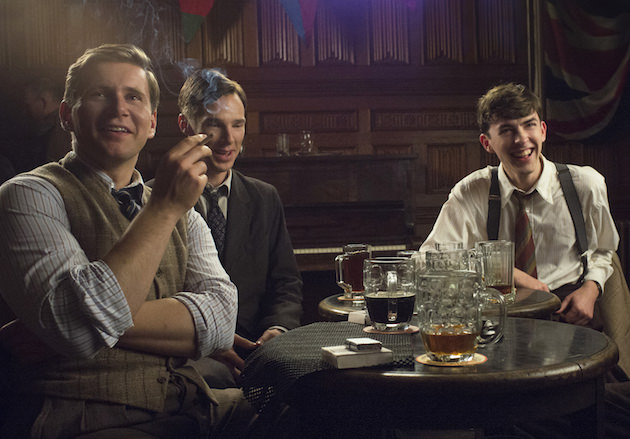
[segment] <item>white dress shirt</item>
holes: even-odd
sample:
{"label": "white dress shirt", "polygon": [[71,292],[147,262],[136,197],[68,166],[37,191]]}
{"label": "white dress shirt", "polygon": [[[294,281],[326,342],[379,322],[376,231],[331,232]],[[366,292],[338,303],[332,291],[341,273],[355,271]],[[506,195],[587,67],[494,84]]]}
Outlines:
{"label": "white dress shirt", "polygon": [[[565,284],[577,281],[583,271],[578,252],[574,227],[554,164],[543,157],[543,171],[534,189],[536,193],[528,199],[526,206],[534,239],[538,278],[553,290]],[[454,186],[442,208],[431,232],[421,247],[421,252],[433,247],[436,242],[462,242],[465,248],[472,248],[476,242],[488,239],[487,232],[488,200],[491,176],[491,167],[487,166],[468,175]],[[617,248],[619,237],[609,209],[606,184],[603,176],[592,168],[568,165],[583,211],[588,242],[588,272],[585,279],[597,281],[603,286],[613,270],[611,263],[612,254]],[[501,196],[501,215],[498,238],[514,241],[514,225],[519,203],[512,195],[515,189],[500,164],[498,173]]]}
{"label": "white dress shirt", "polygon": [[[45,342],[63,354],[87,357],[94,356],[103,346],[112,347],[126,330],[133,326],[133,320],[123,292],[111,269],[101,260],[89,261],[70,230],[70,225],[61,194],[50,182],[34,176],[20,175],[0,187],[0,261],[0,294],[15,314],[21,320]],[[199,214],[192,209],[187,215],[188,229],[188,261],[183,292],[177,292],[173,297],[181,301],[190,311],[195,325],[198,357],[206,356],[218,349],[227,349],[232,346],[237,312],[237,291],[219,262],[209,229]],[[135,179],[142,183],[139,173],[135,173]]]}

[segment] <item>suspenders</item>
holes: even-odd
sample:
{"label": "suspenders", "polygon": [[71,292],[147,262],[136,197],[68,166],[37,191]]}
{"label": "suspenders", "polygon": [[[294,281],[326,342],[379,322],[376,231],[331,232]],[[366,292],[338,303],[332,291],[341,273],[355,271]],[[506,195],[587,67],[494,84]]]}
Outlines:
{"label": "suspenders", "polygon": [[[583,271],[578,282],[582,282],[584,277],[588,270],[587,260],[585,252],[588,248],[588,244],[585,225],[582,210],[576,190],[568,168],[565,164],[554,163],[558,172],[559,180],[568,206],[575,230],[578,250],[583,267]],[[488,203],[488,210],[487,229],[488,239],[493,240],[498,239],[499,223],[500,223],[501,199],[498,178],[498,167],[491,167],[491,182]]]}
{"label": "suspenders", "polygon": [[498,238],[501,209],[501,202],[500,189],[498,179],[498,167],[494,166],[491,169],[491,182],[489,194],[488,207],[487,232],[488,238],[490,240],[497,240]]}

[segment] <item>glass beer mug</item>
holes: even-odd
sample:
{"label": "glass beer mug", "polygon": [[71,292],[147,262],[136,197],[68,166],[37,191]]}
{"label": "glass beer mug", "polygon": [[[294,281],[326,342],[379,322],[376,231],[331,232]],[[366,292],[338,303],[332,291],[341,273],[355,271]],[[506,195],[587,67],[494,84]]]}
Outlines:
{"label": "glass beer mug", "polygon": [[506,240],[492,240],[475,243],[475,250],[480,266],[480,270],[484,284],[488,288],[494,288],[502,293],[507,303],[513,303],[515,299],[515,291],[513,278],[514,260],[514,243]]}
{"label": "glass beer mug", "polygon": [[405,331],[409,328],[409,323],[414,313],[416,296],[414,279],[415,275],[414,271],[415,264],[412,259],[403,257],[383,257],[366,259],[364,263],[364,279],[365,291],[364,295],[368,315],[372,323],[373,329],[384,332]]}
{"label": "glass beer mug", "polygon": [[[418,314],[421,336],[429,360],[446,363],[461,363],[472,360],[479,345],[495,343],[501,339],[506,317],[506,307],[504,297],[496,290],[482,288],[480,273],[472,271],[429,271],[418,274],[417,284],[419,305]],[[485,321],[491,318],[491,322]]]}
{"label": "glass beer mug", "polygon": [[348,244],[343,247],[343,254],[337,256],[335,259],[336,281],[338,286],[342,288],[344,292],[344,299],[349,300],[363,300],[364,287],[363,282],[363,265],[365,260],[371,256],[370,247],[366,244]]}

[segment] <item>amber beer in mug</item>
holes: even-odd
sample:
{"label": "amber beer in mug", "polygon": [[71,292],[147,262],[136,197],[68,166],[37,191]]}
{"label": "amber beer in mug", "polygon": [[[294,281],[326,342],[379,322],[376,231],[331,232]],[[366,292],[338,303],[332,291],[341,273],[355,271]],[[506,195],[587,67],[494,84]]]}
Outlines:
{"label": "amber beer in mug", "polygon": [[431,353],[431,358],[435,361],[451,361],[452,358],[458,358],[462,361],[466,361],[472,358],[478,346],[477,341],[480,333],[472,329],[460,324],[454,325],[436,324],[423,328],[421,335],[426,350]]}
{"label": "amber beer in mug", "polygon": [[364,261],[372,255],[367,244],[348,244],[343,247],[343,254],[339,255],[335,258],[336,278],[337,284],[344,290],[344,298],[349,300],[356,299],[362,299],[364,291],[363,280],[363,269]]}
{"label": "amber beer in mug", "polygon": [[[480,273],[474,271],[458,270],[446,270],[444,271],[426,271],[417,275],[418,313],[421,336],[428,358],[434,361],[444,363],[462,363],[473,359],[479,345],[491,344],[499,340],[502,336],[506,313],[505,302],[502,294],[494,290],[487,290],[482,286]],[[500,307],[496,312],[499,317],[492,332],[483,333],[483,319],[486,311],[495,306]]]}

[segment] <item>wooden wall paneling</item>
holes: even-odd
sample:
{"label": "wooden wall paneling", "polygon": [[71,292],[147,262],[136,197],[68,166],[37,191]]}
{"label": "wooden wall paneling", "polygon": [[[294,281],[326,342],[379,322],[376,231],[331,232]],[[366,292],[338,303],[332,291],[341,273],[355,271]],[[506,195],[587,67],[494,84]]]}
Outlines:
{"label": "wooden wall paneling", "polygon": [[516,49],[516,32],[525,28],[516,24],[515,16],[517,2],[497,0],[477,0],[478,15],[477,36],[479,48],[479,62],[492,63],[515,63],[517,58]]}
{"label": "wooden wall paneling", "polygon": [[260,42],[260,66],[284,64],[298,66],[300,65],[300,44],[298,35],[293,26],[291,21],[278,0],[259,0],[259,6]]}
{"label": "wooden wall paneling", "polygon": [[470,65],[478,64],[478,47],[479,45],[477,35],[477,12],[476,5],[477,1],[467,1],[462,4],[462,31],[463,59],[465,64]]}
{"label": "wooden wall paneling", "polygon": [[317,11],[317,16],[315,22],[315,33],[314,37],[315,51],[315,64],[322,65],[341,64],[352,65],[356,64],[357,60],[356,45],[356,39],[357,33],[344,26],[344,22],[329,9],[325,5],[319,4]]}
{"label": "wooden wall paneling", "polygon": [[332,110],[328,112],[302,112],[280,113],[261,113],[262,133],[297,133],[302,130],[310,130],[316,132],[356,132],[358,128],[358,117],[355,111],[336,111]]}
{"label": "wooden wall paneling", "polygon": [[54,37],[55,33],[51,28],[52,24],[59,27],[59,23],[54,23],[50,18],[54,11],[59,11],[62,6],[60,0],[52,0],[43,4],[34,0],[24,0],[20,2],[14,1],[3,1],[2,10],[3,46],[3,65],[24,70],[39,68],[44,65],[57,65],[60,61],[57,57],[59,52],[55,46],[58,40]]}
{"label": "wooden wall paneling", "polygon": [[371,40],[371,64],[410,64],[409,29],[409,22],[408,24],[410,6],[406,2],[402,2],[395,0],[372,0],[370,4],[371,8],[370,21],[371,26],[370,30]]}
{"label": "wooden wall paneling", "polygon": [[258,19],[258,3],[255,1],[245,1],[242,11],[244,27],[243,33],[244,43],[243,49],[244,51],[244,62],[246,67],[251,68],[255,68],[259,66],[261,58],[260,51],[260,23]]}
{"label": "wooden wall paneling", "polygon": [[194,60],[199,63],[199,67],[203,67],[205,61],[203,56],[204,52],[204,47],[206,39],[205,32],[205,23],[201,29],[197,32],[189,43],[185,44],[185,57],[181,61],[186,60],[184,61],[191,62],[189,61]]}
{"label": "wooden wall paneling", "polygon": [[427,176],[426,180],[427,186],[427,193],[448,193],[453,186],[467,173],[466,159],[467,145],[463,143],[461,144],[432,144],[427,146]]}
{"label": "wooden wall paneling", "polygon": [[17,2],[0,1],[0,66],[11,67],[11,61],[10,50],[12,41],[10,40],[15,33],[10,25],[11,21],[15,26],[15,21],[8,19],[16,15],[11,10],[16,7]]}
{"label": "wooden wall paneling", "polygon": [[[182,35],[181,13],[179,9],[175,7],[165,8],[160,15],[161,29],[156,39],[156,44],[159,45],[161,52],[167,55],[163,59],[164,62],[169,62],[174,64],[178,61],[186,58],[186,45]],[[154,60],[154,62],[159,62],[159,60]]]}
{"label": "wooden wall paneling", "polygon": [[395,144],[383,144],[373,143],[372,150],[372,154],[377,155],[409,155],[413,154],[413,145],[409,144],[405,145]]}
{"label": "wooden wall paneling", "polygon": [[311,130],[316,152],[324,153],[336,153],[349,154],[356,146],[356,139],[350,140],[351,135],[358,132],[359,116],[355,110],[334,110],[328,111],[304,112],[260,112],[260,124],[261,134],[268,134],[266,145],[262,147],[263,156],[275,155],[275,136],[279,133],[289,133],[290,150],[293,154],[299,151],[300,131],[305,130]]}
{"label": "wooden wall paneling", "polygon": [[372,111],[373,117],[373,122],[372,129],[375,131],[384,131],[403,130],[407,131],[424,130],[467,130],[475,127],[475,114],[467,110],[451,109],[430,109],[432,110],[414,111],[380,110]]}
{"label": "wooden wall paneling", "polygon": [[422,25],[425,30],[424,35],[424,60],[426,64],[444,63],[463,63],[463,39],[462,22],[464,18],[462,15],[462,0],[427,0],[423,2],[423,18]]}
{"label": "wooden wall paneling", "polygon": [[245,52],[244,48],[245,44],[243,7],[243,1],[236,1],[229,2],[217,2],[205,20],[204,64],[212,66],[220,65],[223,66],[244,66],[245,62]]}

